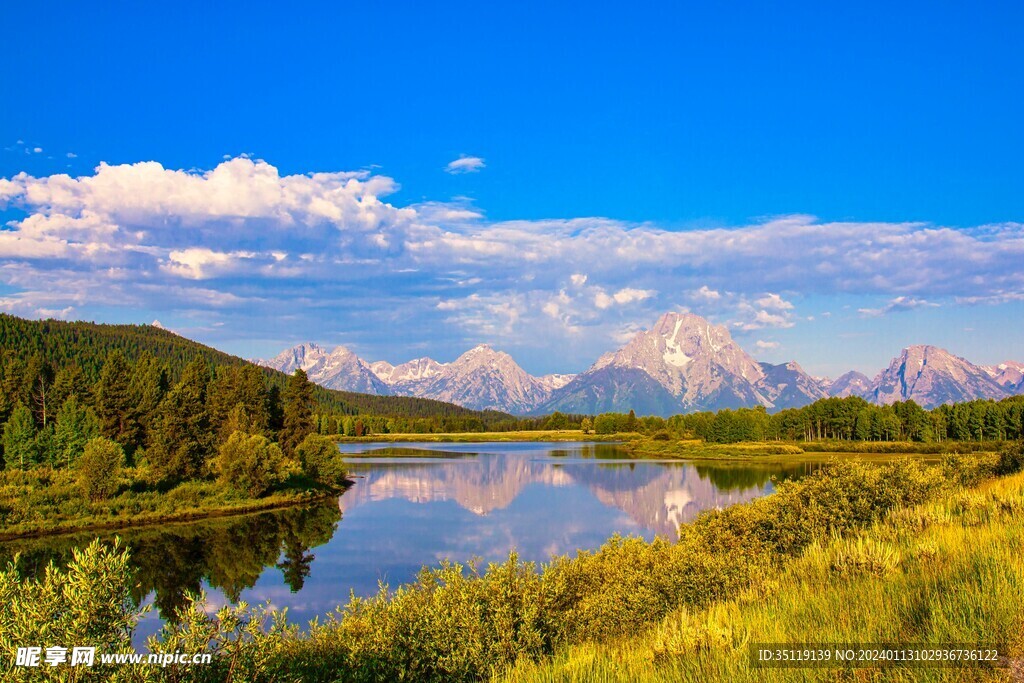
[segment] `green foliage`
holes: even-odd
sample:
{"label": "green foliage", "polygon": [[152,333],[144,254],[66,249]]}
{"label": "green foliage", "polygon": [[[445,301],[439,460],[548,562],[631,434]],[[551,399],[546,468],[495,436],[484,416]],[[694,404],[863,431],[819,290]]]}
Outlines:
{"label": "green foliage", "polygon": [[37,434],[34,420],[31,411],[19,401],[16,405],[3,429],[4,464],[6,468],[15,468],[24,469],[35,465],[39,459],[39,451],[36,439]]}
{"label": "green foliage", "polygon": [[1005,444],[1000,451],[999,460],[996,466],[997,474],[1004,475],[1015,473],[1024,470],[1024,438],[1013,443]]}
{"label": "green foliage", "polygon": [[[94,647],[101,653],[132,652],[131,635],[139,618],[146,611],[138,612],[132,597],[132,585],[128,554],[117,541],[110,548],[95,541],[82,550],[74,549],[71,563],[63,570],[51,563],[41,579],[25,578],[20,574],[16,560],[0,572],[0,650],[0,673],[4,680],[45,679],[58,672],[14,666],[16,648],[32,645],[45,648],[52,645]],[[97,656],[96,665],[88,671],[96,680],[113,678],[117,667],[101,665]],[[63,675],[71,672],[65,664]]]}
{"label": "green foliage", "polygon": [[253,497],[261,496],[299,470],[294,461],[285,458],[278,446],[261,435],[251,435],[241,432],[234,432],[220,448],[217,455],[211,463],[211,469],[222,485],[232,487]]}
{"label": "green foliage", "polygon": [[138,444],[140,431],[137,419],[135,400],[130,386],[131,378],[131,369],[122,353],[114,351],[108,357],[105,363],[96,388],[96,414],[99,419],[101,435],[117,442],[129,452],[133,451]]}
{"label": "green foliage", "polygon": [[290,455],[294,454],[297,447],[307,436],[315,431],[315,427],[313,415],[313,386],[303,369],[297,369],[289,380],[288,385],[283,397],[284,405],[284,424],[279,436],[279,442],[284,452]]}
{"label": "green foliage", "polygon": [[309,434],[296,449],[296,454],[302,467],[303,472],[313,480],[330,487],[339,487],[347,482],[347,469],[344,462],[343,457],[334,441],[329,438],[315,434]]}
{"label": "green foliage", "polygon": [[211,423],[219,427],[218,442],[222,443],[235,431],[241,429],[250,433],[265,433],[269,431],[270,415],[262,374],[256,366],[235,367],[229,366],[218,368],[216,377],[209,387],[208,403]]}
{"label": "green foliage", "polygon": [[636,417],[634,412],[630,411],[628,414],[618,413],[604,413],[596,416],[593,422],[594,432],[597,434],[607,434],[635,432],[643,425]]}
{"label": "green foliage", "polygon": [[[112,325],[51,320],[26,320],[0,313],[0,422],[4,422],[17,399],[29,406],[31,380],[26,377],[27,363],[36,353],[58,371],[51,390],[57,392],[58,384],[63,387],[52,403],[55,408],[60,406],[70,393],[78,393],[80,399],[90,405],[94,398],[81,391],[97,381],[109,356],[116,351],[132,366],[147,354],[155,358],[166,373],[166,381],[177,382],[187,364],[200,357],[211,367],[253,367],[272,391],[280,392],[288,381],[288,376],[278,371],[256,367],[246,361],[164,330],[147,325]],[[373,415],[410,421],[423,418],[436,424],[452,421],[445,431],[467,431],[456,427],[476,422],[478,431],[510,419],[508,415],[492,411],[474,411],[444,402],[410,397],[378,396],[330,390],[315,386],[314,397],[319,409],[324,413]],[[281,423],[274,424],[274,402],[268,399],[267,406],[271,414],[271,431],[281,429]],[[60,378],[61,370],[73,367],[80,378]]]}
{"label": "green foliage", "polygon": [[149,464],[157,476],[169,480],[182,480],[198,477],[205,471],[207,460],[213,452],[213,440],[210,428],[210,420],[206,405],[206,395],[209,378],[209,370],[204,361],[196,359],[186,367],[181,379],[168,394],[161,406],[156,428],[155,444],[146,452]]}
{"label": "green foliage", "polygon": [[79,485],[86,498],[90,500],[101,500],[111,497],[120,487],[125,456],[123,450],[119,444],[103,437],[96,437],[87,443],[81,456],[76,464]]}
{"label": "green foliage", "polygon": [[54,439],[54,457],[51,463],[55,466],[71,467],[83,453],[87,442],[99,435],[99,423],[93,411],[82,404],[76,394],[71,394],[62,406],[57,415]]}
{"label": "green foliage", "polygon": [[718,443],[771,440],[832,441],[838,443],[860,441],[899,443],[940,443],[951,440],[969,442],[997,441],[1024,437],[1024,397],[1016,396],[999,401],[981,400],[941,406],[927,412],[911,400],[877,407],[858,397],[822,399],[802,408],[784,410],[769,416],[763,408],[725,410],[674,416],[667,421],[667,427],[683,436]]}

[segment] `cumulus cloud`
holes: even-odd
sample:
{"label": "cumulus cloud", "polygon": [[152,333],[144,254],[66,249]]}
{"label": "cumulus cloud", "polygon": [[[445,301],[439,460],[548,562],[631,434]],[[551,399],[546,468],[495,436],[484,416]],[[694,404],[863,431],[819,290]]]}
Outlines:
{"label": "cumulus cloud", "polygon": [[[351,329],[364,324],[368,334],[387,334],[366,321],[387,314],[423,328],[451,325],[475,334],[508,334],[531,340],[589,330],[603,347],[637,323],[649,324],[659,313],[685,305],[740,332],[791,327],[813,311],[798,313],[803,297],[882,296],[887,304],[860,312],[867,317],[938,304],[993,305],[1024,301],[1024,226],[1015,223],[959,229],[916,223],[823,222],[807,216],[787,216],[737,227],[678,231],[602,218],[490,221],[466,199],[398,206],[386,201],[399,187],[394,179],[367,171],[282,175],[272,164],[245,156],[231,158],[206,171],[169,170],[156,162],[97,166],[91,174],[35,177],[22,173],[0,180],[0,209],[15,208],[25,213],[0,231],[0,278],[10,310],[81,311],[92,305],[226,312],[278,330],[282,319],[312,326],[328,317]],[[460,168],[473,168],[478,157],[463,157]]]}
{"label": "cumulus cloud", "polygon": [[755,344],[756,348],[760,350],[772,350],[777,349],[781,346],[778,342],[765,340],[757,340]]}
{"label": "cumulus cloud", "polygon": [[482,157],[464,155],[460,155],[460,157],[448,163],[445,168],[445,171],[450,174],[457,174],[474,173],[479,171],[485,167],[485,161]]}
{"label": "cumulus cloud", "polygon": [[705,285],[702,285],[694,294],[695,298],[707,301],[718,301],[722,296],[719,291],[711,289]]}
{"label": "cumulus cloud", "polygon": [[766,309],[781,311],[786,310],[792,310],[794,307],[792,303],[783,299],[782,297],[774,293],[770,293],[765,296],[760,298],[755,301],[756,305]]}
{"label": "cumulus cloud", "polygon": [[751,317],[745,320],[740,320],[733,323],[736,328],[743,331],[759,330],[765,328],[789,328],[796,325],[791,316],[779,313],[774,313],[764,310],[754,310]]}
{"label": "cumulus cloud", "polygon": [[624,305],[644,300],[655,296],[657,292],[650,290],[644,290],[633,288],[624,288],[610,295],[603,291],[598,291],[595,295],[595,305],[600,309],[606,309],[616,305]]}

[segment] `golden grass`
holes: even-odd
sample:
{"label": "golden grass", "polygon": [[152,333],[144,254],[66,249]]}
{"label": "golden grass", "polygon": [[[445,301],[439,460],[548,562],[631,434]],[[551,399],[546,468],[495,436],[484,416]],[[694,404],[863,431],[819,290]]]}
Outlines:
{"label": "golden grass", "polygon": [[1009,668],[964,668],[796,669],[752,668],[749,653],[750,643],[963,643],[1008,645],[1018,668],[1024,656],[1024,474],[1019,474],[960,491],[920,507],[895,511],[874,527],[853,537],[836,537],[810,547],[765,587],[700,610],[678,609],[643,635],[606,643],[589,643],[571,647],[540,663],[521,661],[512,671],[496,672],[495,678],[506,683],[544,682],[637,681],[1011,681]]}

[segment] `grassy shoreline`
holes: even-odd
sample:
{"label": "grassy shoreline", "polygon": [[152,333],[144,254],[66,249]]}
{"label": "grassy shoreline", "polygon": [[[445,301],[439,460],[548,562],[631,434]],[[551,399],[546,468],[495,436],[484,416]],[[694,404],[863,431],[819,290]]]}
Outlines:
{"label": "grassy shoreline", "polygon": [[117,492],[108,498],[90,499],[84,496],[73,470],[39,468],[31,470],[12,470],[0,472],[0,542],[28,538],[62,535],[87,531],[122,529],[237,515],[260,511],[305,505],[342,492],[351,482],[338,486],[321,484],[297,474],[259,498],[219,481],[204,479],[190,480],[170,486],[149,481],[144,470],[130,468],[123,471]]}
{"label": "grassy shoreline", "polygon": [[829,536],[814,543],[784,569],[768,590],[758,589],[696,609],[677,608],[654,626],[637,634],[607,641],[574,644],[541,661],[522,662],[494,676],[501,683],[604,681],[750,681],[879,680],[910,681],[1010,681],[1012,669],[991,667],[846,669],[755,668],[751,666],[748,643],[842,643],[1003,644],[1010,649],[1001,653],[1019,673],[1024,667],[1024,603],[1020,601],[1024,570],[1024,472],[951,491],[939,499],[908,508],[899,508],[854,537]]}
{"label": "grassy shoreline", "polygon": [[351,443],[373,443],[377,442],[396,443],[421,442],[438,443],[509,442],[610,442],[642,438],[638,433],[605,435],[585,434],[579,430],[545,430],[543,431],[479,432],[423,434],[382,434],[360,437],[334,436],[335,441],[340,444]]}
{"label": "grassy shoreline", "polygon": [[992,453],[999,450],[1002,442],[865,442],[828,440],[808,442],[746,442],[721,444],[705,442],[698,439],[656,439],[636,432],[608,434],[586,434],[579,430],[550,430],[546,431],[482,432],[431,434],[387,434],[359,437],[331,437],[339,444],[376,443],[484,443],[575,442],[617,443],[633,457],[640,459],[661,458],[702,461],[775,462],[823,461],[834,457],[884,461],[902,457],[937,457],[947,452],[968,453]]}
{"label": "grassy shoreline", "polygon": [[87,532],[142,528],[162,524],[184,523],[202,520],[237,516],[301,506],[339,495],[338,491],[303,491],[272,495],[264,498],[248,500],[211,507],[190,507],[167,513],[158,512],[142,513],[129,518],[120,517],[101,521],[90,519],[69,520],[51,524],[43,528],[38,524],[25,525],[14,530],[0,530],[0,542],[76,534]]}

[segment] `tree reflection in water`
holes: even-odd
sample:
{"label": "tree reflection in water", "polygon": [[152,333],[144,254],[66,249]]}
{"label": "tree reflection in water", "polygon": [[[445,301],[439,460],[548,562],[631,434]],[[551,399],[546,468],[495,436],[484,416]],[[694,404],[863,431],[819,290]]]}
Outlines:
{"label": "tree reflection in water", "polygon": [[253,587],[268,566],[278,568],[291,592],[301,591],[315,557],[312,549],[329,542],[342,516],[335,498],[307,506],[227,518],[126,530],[13,541],[0,544],[0,563],[5,565],[20,553],[18,567],[24,576],[41,576],[49,562],[64,566],[71,558],[73,548],[85,546],[98,535],[104,540],[111,541],[118,535],[130,550],[137,586],[132,598],[139,604],[152,592],[160,617],[173,622],[187,592],[199,593],[204,583],[223,592],[230,601],[237,602],[242,591]]}

